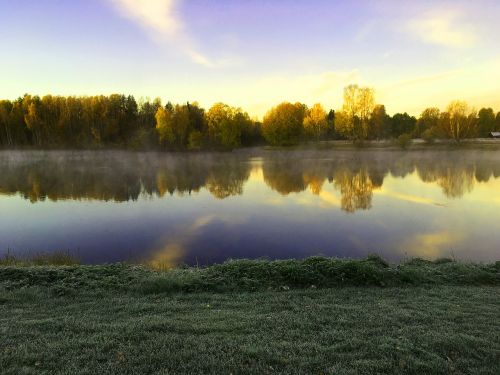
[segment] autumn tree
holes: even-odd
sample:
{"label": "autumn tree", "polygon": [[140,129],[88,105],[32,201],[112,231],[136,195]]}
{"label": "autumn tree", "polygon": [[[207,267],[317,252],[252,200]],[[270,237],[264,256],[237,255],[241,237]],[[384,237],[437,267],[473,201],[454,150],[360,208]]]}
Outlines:
{"label": "autumn tree", "polygon": [[373,89],[366,87],[360,87],[357,85],[349,85],[344,90],[344,101],[342,109],[338,114],[336,120],[336,130],[348,139],[355,141],[362,141],[368,137],[368,129],[370,116],[375,106]]}
{"label": "autumn tree", "polygon": [[33,136],[33,143],[38,146],[40,146],[43,144],[42,133],[42,128],[43,126],[41,117],[40,100],[37,96],[32,99],[28,97],[25,104],[27,108],[24,117],[25,121],[28,129],[32,132]]}
{"label": "autumn tree", "polygon": [[320,103],[315,103],[313,107],[307,110],[305,116],[303,124],[305,133],[308,137],[314,138],[318,140],[326,134],[328,125],[327,118],[327,114],[323,107]]}
{"label": "autumn tree", "polygon": [[172,127],[171,115],[171,111],[162,106],[163,107],[158,108],[155,115],[156,123],[156,128],[160,142],[164,144],[167,143],[174,143],[175,139],[174,133]]}
{"label": "autumn tree", "polygon": [[335,112],[331,110],[327,114],[319,103],[309,109],[301,103],[283,103],[271,109],[261,123],[240,109],[217,103],[207,112],[196,103],[176,104],[167,103],[163,108],[159,99],[136,101],[133,96],[118,94],[91,96],[32,96],[27,94],[14,100],[0,100],[0,146],[7,147],[25,146],[44,147],[124,147],[136,149],[155,148],[161,144],[170,149],[201,149],[209,145],[217,147],[231,148],[265,142],[275,145],[290,145],[298,143],[304,135],[310,138],[349,139],[356,142],[366,139],[397,138],[403,134],[432,141],[437,136],[447,136],[456,140],[477,135],[484,137],[491,131],[500,131],[500,112],[495,115],[492,108],[482,108],[477,115],[464,102],[453,102],[443,114],[436,108],[428,108],[422,112],[418,120],[405,112],[389,117],[383,105],[374,106],[373,89],[352,85],[345,88],[342,110]]}
{"label": "autumn tree", "polygon": [[171,148],[184,148],[187,144],[188,138],[190,131],[190,120],[187,105],[176,105],[170,108],[167,106],[158,108],[156,115],[156,127],[161,145],[162,144]]}
{"label": "autumn tree", "polygon": [[435,132],[439,125],[440,117],[440,110],[434,107],[430,107],[425,109],[420,115],[417,121],[415,130],[414,134],[416,137],[420,137],[426,132]]}
{"label": "autumn tree", "polygon": [[235,108],[222,103],[216,103],[206,112],[206,119],[208,127],[208,133],[210,141],[217,146],[232,149],[241,145],[242,132],[245,127],[250,126],[251,121],[247,113],[243,112],[240,108]]}
{"label": "autumn tree", "polygon": [[293,145],[298,143],[301,137],[303,130],[303,125],[306,108],[303,104],[299,103],[292,104],[288,102],[284,102],[268,111],[264,118],[262,128],[263,135],[267,142],[274,145]]}
{"label": "autumn tree", "polygon": [[441,128],[448,137],[458,142],[462,139],[474,135],[477,129],[477,125],[476,112],[464,101],[458,101],[458,100],[450,103],[447,108],[446,112],[442,114],[440,122],[441,124]]}

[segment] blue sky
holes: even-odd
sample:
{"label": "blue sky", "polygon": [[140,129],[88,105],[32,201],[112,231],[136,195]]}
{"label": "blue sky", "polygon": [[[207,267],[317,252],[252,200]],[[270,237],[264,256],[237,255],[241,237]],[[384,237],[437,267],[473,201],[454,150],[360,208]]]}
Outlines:
{"label": "blue sky", "polygon": [[375,88],[377,102],[385,104],[389,112],[406,111],[416,115],[427,106],[445,107],[450,100],[465,99],[476,107],[491,106],[500,111],[500,24],[500,2],[494,0],[470,1],[389,1],[223,0],[0,0],[0,67],[2,72],[0,98],[12,99],[27,92],[35,94],[87,95],[116,92],[179,102],[196,100],[206,107],[219,100],[244,108],[252,115],[261,116],[270,107],[284,100],[305,102],[308,106],[320,101],[326,108],[341,108],[343,87],[353,82]]}

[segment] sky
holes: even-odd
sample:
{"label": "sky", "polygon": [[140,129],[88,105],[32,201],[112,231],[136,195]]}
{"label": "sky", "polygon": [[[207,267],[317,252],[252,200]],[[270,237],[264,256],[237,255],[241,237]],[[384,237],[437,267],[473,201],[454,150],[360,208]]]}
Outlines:
{"label": "sky", "polygon": [[390,114],[403,111],[417,116],[426,107],[435,106],[444,109],[451,100],[465,100],[478,109],[484,106],[500,111],[500,0],[412,1],[408,0],[352,1],[316,0],[0,0],[0,98],[13,99],[24,94],[88,95],[117,93],[132,94],[137,98],[158,98],[176,103],[197,101],[205,108],[219,101],[242,108],[258,119],[271,107],[283,101],[300,101],[310,106],[318,102],[328,108],[341,109],[343,88],[351,83],[374,88],[377,103],[384,104]]}

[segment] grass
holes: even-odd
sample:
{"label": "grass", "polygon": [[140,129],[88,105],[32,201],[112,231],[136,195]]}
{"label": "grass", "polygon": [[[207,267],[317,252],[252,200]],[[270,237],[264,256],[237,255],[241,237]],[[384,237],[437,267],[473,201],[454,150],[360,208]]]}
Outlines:
{"label": "grass", "polygon": [[82,288],[96,290],[120,289],[140,293],[216,292],[281,290],[312,288],[326,288],[352,286],[371,286],[382,287],[436,285],[500,285],[500,262],[489,264],[460,263],[449,259],[439,259],[433,262],[417,258],[402,264],[391,265],[376,255],[371,255],[361,260],[315,257],[299,260],[234,260],[206,267],[188,267],[162,271],[156,271],[141,265],[113,264],[92,266],[80,265],[49,266],[42,262],[42,266],[29,260],[5,262],[0,268],[0,285],[8,289],[42,286],[58,294],[81,292]]}
{"label": "grass", "polygon": [[376,373],[427,374],[500,374],[500,263],[486,265],[461,263],[446,259],[433,262],[415,259],[400,265],[390,265],[376,255],[362,260],[335,259],[315,257],[302,260],[272,261],[232,261],[204,268],[188,268],[159,272],[140,266],[117,264],[93,266],[77,265],[63,266],[3,265],[0,269],[0,368],[2,374],[194,374],[247,374],[372,374]]}
{"label": "grass", "polygon": [[57,251],[53,252],[39,253],[25,255],[24,257],[14,256],[12,253],[8,252],[0,258],[0,266],[46,266],[50,265],[54,266],[75,265],[80,264],[80,260],[68,251]]}

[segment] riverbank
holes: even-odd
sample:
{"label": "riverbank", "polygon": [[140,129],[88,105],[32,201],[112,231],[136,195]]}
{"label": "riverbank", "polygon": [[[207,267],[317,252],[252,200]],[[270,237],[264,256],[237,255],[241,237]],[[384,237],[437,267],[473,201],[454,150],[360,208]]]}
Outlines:
{"label": "riverbank", "polygon": [[305,259],[277,260],[233,260],[205,267],[181,267],[170,269],[168,264],[157,263],[152,267],[122,263],[102,265],[78,265],[76,259],[65,253],[55,253],[25,259],[8,256],[0,259],[0,286],[8,290],[31,288],[44,288],[56,295],[77,294],[98,290],[111,290],[115,292],[156,293],[228,292],[328,288],[352,286],[391,287],[451,285],[485,285],[500,286],[500,261],[489,264],[462,263],[449,258],[442,258],[431,261],[419,258],[414,258],[400,264],[391,264],[374,254],[362,259],[311,257]]}
{"label": "riverbank", "polygon": [[230,149],[211,148],[197,150],[173,149],[162,149],[158,147],[144,148],[130,148],[110,145],[99,147],[58,147],[54,146],[38,147],[31,146],[17,147],[0,147],[0,151],[7,152],[79,152],[83,153],[114,152],[147,153],[170,154],[176,155],[183,154],[204,154],[208,153],[221,154],[232,154],[237,153],[248,154],[258,154],[263,152],[276,150],[281,151],[308,150],[348,150],[379,149],[399,150],[403,149],[416,151],[433,150],[473,149],[484,150],[500,150],[500,139],[496,138],[467,138],[463,139],[458,142],[452,139],[445,138],[435,139],[431,141],[426,141],[421,138],[414,138],[403,144],[396,139],[366,140],[362,142],[354,143],[350,140],[336,140],[304,141],[295,145],[287,146],[275,146],[267,144],[258,144]]}
{"label": "riverbank", "polygon": [[343,260],[312,258],[301,261],[236,261],[204,268],[190,268],[158,272],[141,266],[121,265],[85,266],[34,266],[27,264],[0,267],[0,325],[2,332],[0,347],[0,367],[5,374],[35,373],[56,374],[112,373],[129,374],[156,373],[174,374],[269,373],[293,374],[424,373],[471,373],[496,374],[499,370],[500,341],[499,336],[500,287],[499,264],[485,265],[464,264],[445,260],[430,262],[414,260],[401,265],[388,265],[376,256],[363,260]]}

